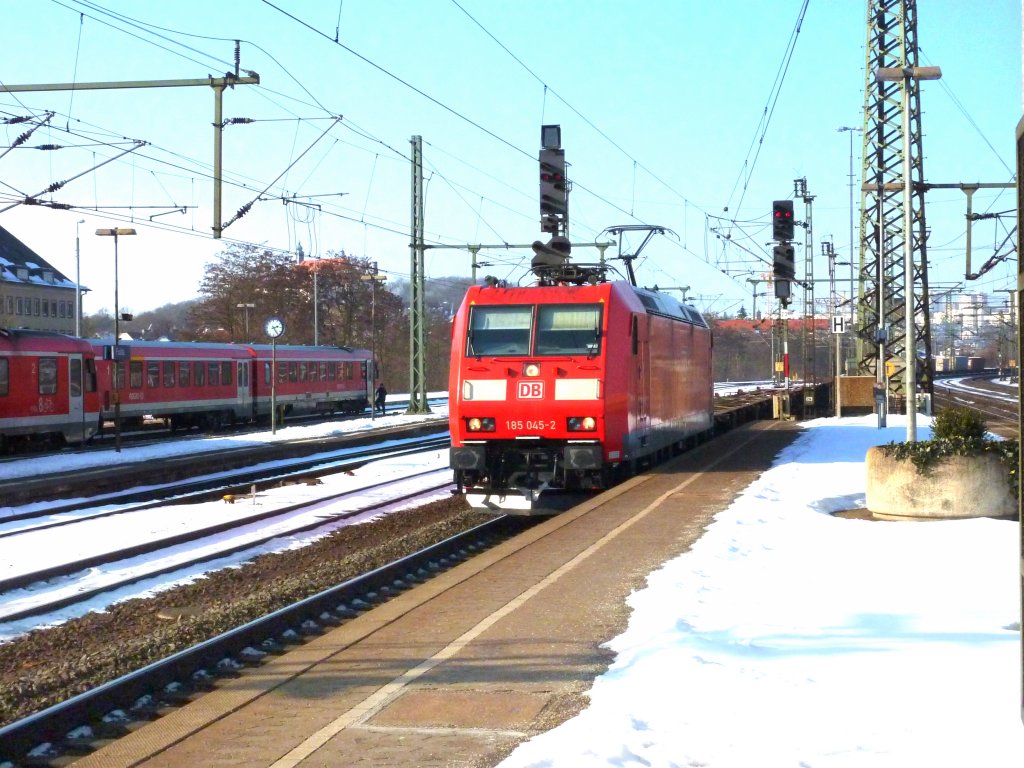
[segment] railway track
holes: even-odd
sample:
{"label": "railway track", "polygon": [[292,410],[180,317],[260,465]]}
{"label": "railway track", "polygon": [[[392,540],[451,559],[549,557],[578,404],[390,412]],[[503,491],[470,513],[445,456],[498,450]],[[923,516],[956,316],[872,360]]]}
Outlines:
{"label": "railway track", "polygon": [[[153,506],[118,513],[118,520],[104,521],[97,530],[96,517],[62,523],[63,530],[32,528],[8,534],[0,544],[0,560],[6,563],[7,575],[0,580],[0,622],[15,621],[86,603],[94,597],[158,577],[173,581],[176,574],[186,574],[199,565],[258,548],[274,540],[298,536],[311,531],[328,530],[397,503],[415,503],[452,488],[451,473],[446,466],[362,486],[312,495],[294,503],[295,495],[285,495],[275,504],[273,493],[258,494],[250,500],[243,495],[230,511],[197,524],[195,513],[188,513],[177,526],[173,508],[161,511],[160,529],[150,527],[146,519],[136,530],[133,518],[141,515],[152,518]],[[113,545],[118,534],[110,526],[127,531],[139,530],[125,546]],[[79,541],[81,554],[71,560],[64,554],[67,540]],[[22,596],[18,593],[30,588],[32,593]]]}
{"label": "railway track", "polygon": [[1005,438],[1015,439],[1019,438],[1018,405],[1018,392],[1016,387],[1000,383],[991,376],[976,376],[978,377],[938,380],[934,386],[934,407],[938,409],[956,407],[966,407],[979,413],[985,418],[988,430]]}
{"label": "railway track", "polygon": [[[30,530],[34,531],[75,524],[85,520],[151,509],[167,504],[169,499],[179,504],[202,502],[221,498],[226,495],[237,496],[259,492],[278,485],[303,481],[310,478],[352,471],[372,461],[442,448],[451,443],[446,432],[390,440],[386,446],[376,445],[337,449],[300,458],[277,461],[270,465],[259,465],[163,482],[152,482],[144,486],[33,506],[11,512],[1,518],[0,539]],[[36,520],[48,517],[48,521],[24,527],[8,525],[12,523]],[[158,465],[154,464],[151,469],[157,478],[162,473]],[[89,489],[86,481],[81,493]],[[74,489],[68,489],[72,496],[78,492]]]}
{"label": "railway track", "polygon": [[537,521],[499,517],[374,570],[196,644],[167,657],[0,728],[0,760],[20,764],[26,761],[36,765],[59,761],[64,764],[92,750],[94,746],[130,732],[135,722],[152,719],[156,714],[181,705],[213,687],[218,677],[235,674],[322,632],[325,627],[337,625],[517,533]]}

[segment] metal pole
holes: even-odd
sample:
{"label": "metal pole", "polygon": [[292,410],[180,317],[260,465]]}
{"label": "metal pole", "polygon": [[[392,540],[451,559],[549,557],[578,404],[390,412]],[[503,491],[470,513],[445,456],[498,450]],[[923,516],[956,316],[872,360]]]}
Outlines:
{"label": "metal pole", "polygon": [[75,337],[81,337],[81,301],[80,272],[80,248],[79,225],[86,222],[80,219],[76,224],[76,266],[75,297]]}
{"label": "metal pole", "polygon": [[220,239],[223,227],[221,187],[222,179],[222,152],[223,118],[223,95],[224,85],[216,85],[211,83],[215,97],[215,112],[213,125],[214,129],[214,166],[213,235],[214,239]]}
{"label": "metal pole", "polygon": [[313,270],[313,342],[314,346],[319,346],[318,331],[319,326],[318,315],[318,274],[319,258],[317,255]]}
{"label": "metal pole", "polygon": [[914,290],[912,228],[912,195],[909,96],[910,76],[908,72],[902,80],[903,136],[904,212],[904,292],[905,314],[905,409],[907,417],[906,442],[916,442],[916,336],[914,322]]}
{"label": "metal pole", "polygon": [[114,242],[114,269],[115,273],[114,294],[114,304],[115,324],[113,353],[114,361],[113,366],[115,374],[114,396],[115,430],[115,452],[121,452],[121,427],[120,406],[121,398],[120,394],[122,374],[121,363],[119,351],[119,323],[120,319],[118,289],[119,282],[118,273],[118,236],[116,228],[113,232]]}
{"label": "metal pole", "polygon": [[276,420],[277,416],[276,403],[276,337],[272,337],[272,357],[271,380],[271,420],[272,434],[276,434]]}
{"label": "metal pole", "polygon": [[[371,406],[371,420],[375,420],[376,404],[376,363],[377,365],[376,348],[375,299],[376,293],[377,279],[371,280],[371,357],[370,368],[373,392]],[[376,272],[376,263],[374,263],[374,272]]]}

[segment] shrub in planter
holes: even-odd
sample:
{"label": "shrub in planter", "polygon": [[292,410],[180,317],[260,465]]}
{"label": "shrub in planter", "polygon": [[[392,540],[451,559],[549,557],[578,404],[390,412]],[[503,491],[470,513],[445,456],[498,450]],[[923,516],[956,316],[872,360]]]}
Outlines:
{"label": "shrub in planter", "polygon": [[[1016,508],[1019,442],[1015,440],[991,440],[986,437],[985,422],[980,415],[966,408],[952,408],[940,411],[933,422],[932,439],[907,443],[890,443],[871,450],[898,462],[886,470],[869,454],[869,496],[873,496],[880,507],[907,506],[916,507],[910,514],[917,516],[943,516],[945,512],[932,506],[957,507],[959,516],[972,506],[972,498],[981,505],[981,498],[993,496],[1000,499],[994,506]],[[923,482],[916,482],[898,469],[898,463],[910,461],[918,474],[932,478]],[[998,489],[1000,471],[1002,467],[1007,482],[1003,492]],[[972,483],[982,482],[982,487],[972,487]],[[991,469],[983,469],[983,464],[989,465]],[[972,459],[983,463],[971,464]],[[874,501],[869,498],[869,509]]]}
{"label": "shrub in planter", "polygon": [[921,474],[927,474],[928,468],[943,458],[950,456],[972,456],[988,453],[998,455],[1007,469],[1013,492],[1017,493],[1019,441],[1015,440],[992,440],[986,438],[986,427],[983,417],[975,411],[961,407],[940,410],[933,421],[931,440],[903,443],[890,443],[880,447],[883,453],[896,459],[911,461]]}

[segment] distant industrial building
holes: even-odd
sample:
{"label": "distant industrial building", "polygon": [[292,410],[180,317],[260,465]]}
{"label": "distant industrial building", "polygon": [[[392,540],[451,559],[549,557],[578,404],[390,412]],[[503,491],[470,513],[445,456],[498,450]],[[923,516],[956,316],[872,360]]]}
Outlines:
{"label": "distant industrial building", "polygon": [[76,285],[8,231],[0,226],[0,327],[53,331],[73,335],[75,330]]}

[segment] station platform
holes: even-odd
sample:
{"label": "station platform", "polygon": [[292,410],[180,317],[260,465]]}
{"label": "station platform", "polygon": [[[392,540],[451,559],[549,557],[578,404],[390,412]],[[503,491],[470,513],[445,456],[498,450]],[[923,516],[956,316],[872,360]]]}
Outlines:
{"label": "station platform", "polygon": [[332,768],[338,766],[425,766],[474,768],[496,765],[521,742],[554,727],[587,706],[587,690],[613,659],[601,645],[622,632],[628,623],[627,596],[644,585],[647,574],[691,547],[711,520],[772,463],[775,456],[798,435],[799,425],[791,421],[756,421],[733,430],[486,551],[293,650],[221,684],[211,692],[74,763],[77,768],[128,767]]}

